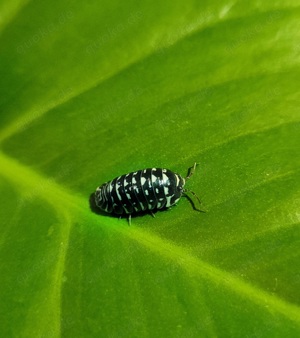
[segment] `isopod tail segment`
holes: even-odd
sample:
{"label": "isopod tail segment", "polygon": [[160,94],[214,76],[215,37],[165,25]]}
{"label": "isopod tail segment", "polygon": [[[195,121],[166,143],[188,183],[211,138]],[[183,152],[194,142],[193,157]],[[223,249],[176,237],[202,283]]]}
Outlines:
{"label": "isopod tail segment", "polygon": [[[190,201],[193,205],[194,210],[201,212],[206,212],[195,207],[193,202],[190,198],[186,193],[189,193],[193,195],[197,200],[200,206],[201,204],[201,202],[199,198],[196,194],[196,193],[192,191],[185,188],[183,188],[182,192]],[[195,172],[197,164],[198,165],[199,165],[198,163],[194,163],[194,165],[188,169],[188,174],[184,181],[186,181],[192,177]]]}

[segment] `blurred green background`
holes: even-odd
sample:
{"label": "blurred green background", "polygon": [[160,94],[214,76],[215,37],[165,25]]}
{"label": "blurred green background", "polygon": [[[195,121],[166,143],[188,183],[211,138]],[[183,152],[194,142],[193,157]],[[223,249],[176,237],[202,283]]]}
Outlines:
{"label": "blurred green background", "polygon": [[[1,0],[0,5],[0,184],[1,188],[0,283],[0,332],[3,337],[300,337],[300,229],[299,115],[300,91],[300,10],[298,1],[253,1],[247,4],[243,1],[113,1],[29,1]],[[89,197],[98,185],[122,174],[148,167],[164,167],[184,175],[194,162],[201,163],[186,187],[200,195],[206,213],[197,213],[185,197],[171,210],[132,218],[131,228],[126,220],[94,213],[90,210]]]}

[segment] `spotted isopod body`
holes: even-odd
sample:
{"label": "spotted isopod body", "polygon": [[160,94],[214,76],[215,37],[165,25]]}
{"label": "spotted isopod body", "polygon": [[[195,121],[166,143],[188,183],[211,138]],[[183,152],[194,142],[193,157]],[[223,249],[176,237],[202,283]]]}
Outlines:
{"label": "spotted isopod body", "polygon": [[192,193],[197,199],[200,204],[201,202],[195,193],[184,188],[186,182],[194,173],[197,163],[195,163],[193,167],[189,168],[188,174],[186,178],[168,169],[158,168],[149,168],[130,173],[123,175],[103,184],[96,189],[95,196],[95,202],[98,208],[108,213],[113,213],[119,215],[125,214],[129,215],[129,225],[131,221],[131,214],[137,213],[143,211],[150,211],[153,215],[152,210],[168,208],[176,204],[184,194],[188,192]]}

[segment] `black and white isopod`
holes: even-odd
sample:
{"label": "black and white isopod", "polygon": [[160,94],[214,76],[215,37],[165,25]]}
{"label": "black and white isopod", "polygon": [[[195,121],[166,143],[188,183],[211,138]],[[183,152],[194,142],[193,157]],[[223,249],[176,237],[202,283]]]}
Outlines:
{"label": "black and white isopod", "polygon": [[95,202],[97,207],[108,213],[113,213],[119,215],[125,214],[129,215],[129,225],[131,222],[131,215],[143,211],[150,211],[158,209],[168,208],[174,205],[179,201],[183,194],[189,192],[195,196],[200,204],[201,202],[195,193],[184,188],[186,181],[194,174],[197,163],[195,163],[193,167],[189,168],[188,174],[186,178],[168,169],[158,168],[149,168],[130,173],[123,175],[103,184],[96,189],[95,196]]}

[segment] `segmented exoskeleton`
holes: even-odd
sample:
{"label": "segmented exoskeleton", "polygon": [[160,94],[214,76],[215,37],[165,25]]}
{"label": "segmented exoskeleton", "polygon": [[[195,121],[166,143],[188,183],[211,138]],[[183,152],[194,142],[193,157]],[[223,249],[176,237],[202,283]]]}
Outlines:
{"label": "segmented exoskeleton", "polygon": [[168,169],[158,168],[149,168],[130,173],[123,175],[103,184],[96,189],[95,196],[95,203],[100,209],[108,213],[114,213],[120,215],[125,214],[129,214],[129,224],[131,219],[131,214],[147,210],[151,211],[157,209],[168,208],[174,205],[180,200],[181,196],[187,192],[192,193],[200,203],[199,199],[195,193],[184,188],[186,180],[190,178],[193,174],[197,164],[195,163],[193,167],[189,168],[188,176],[184,179],[182,176]]}

